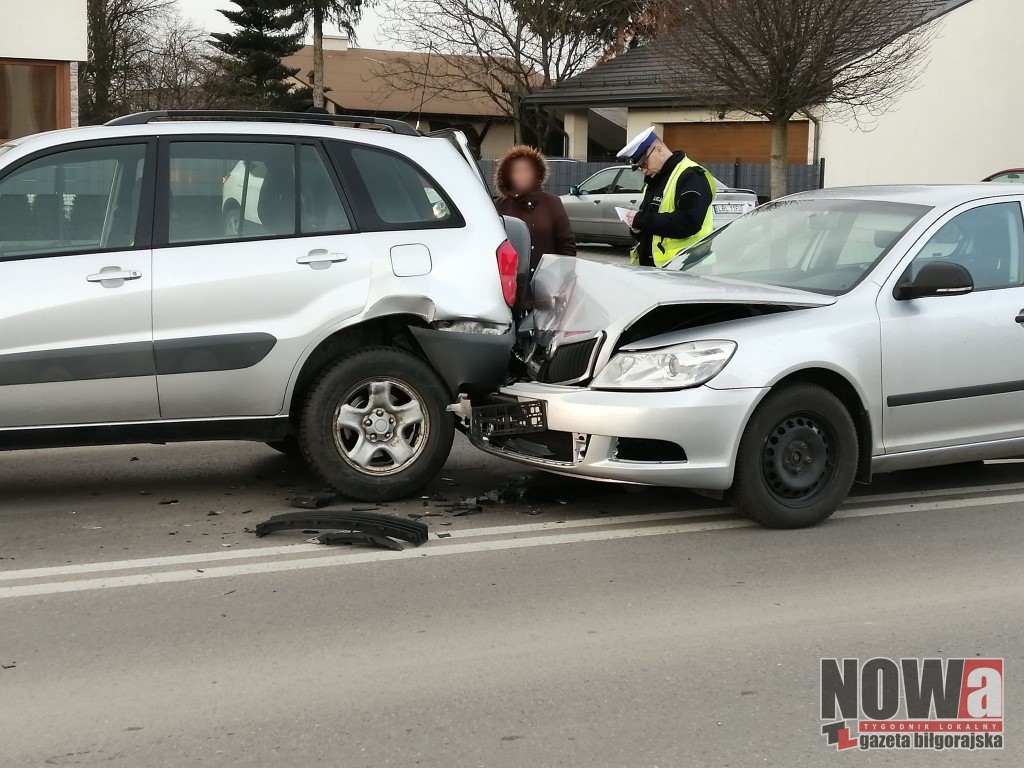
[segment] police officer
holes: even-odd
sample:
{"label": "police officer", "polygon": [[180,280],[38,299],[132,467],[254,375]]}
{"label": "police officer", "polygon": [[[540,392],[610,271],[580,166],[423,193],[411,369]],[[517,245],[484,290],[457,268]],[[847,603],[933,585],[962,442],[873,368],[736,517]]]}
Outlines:
{"label": "police officer", "polygon": [[651,127],[638,135],[619,152],[618,157],[629,161],[634,169],[641,170],[648,179],[640,208],[626,217],[637,243],[631,252],[631,263],[647,266],[663,267],[679,252],[708,235],[713,229],[713,201],[716,191],[715,182],[710,173],[687,157],[684,152],[672,152]]}

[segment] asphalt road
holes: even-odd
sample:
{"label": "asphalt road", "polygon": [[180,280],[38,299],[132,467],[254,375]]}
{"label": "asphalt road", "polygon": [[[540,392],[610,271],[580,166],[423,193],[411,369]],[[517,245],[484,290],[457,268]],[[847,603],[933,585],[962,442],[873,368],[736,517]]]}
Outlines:
{"label": "asphalt road", "polygon": [[[1024,710],[1019,678],[1022,618],[1024,465],[1002,464],[893,475],[858,493],[834,519],[813,530],[781,533],[751,527],[716,502],[674,491],[584,483],[527,473],[460,444],[427,496],[388,508],[398,514],[429,514],[430,542],[401,552],[327,549],[283,533],[257,539],[244,529],[288,507],[291,497],[317,489],[301,468],[261,446],[222,444],[83,449],[7,454],[0,463],[3,532],[0,554],[0,764],[7,766],[532,766],[736,766],[913,765],[1023,765],[1024,749],[1012,724],[1001,753],[836,753],[819,733],[819,657],[1005,657],[1007,714]],[[486,504],[480,514],[455,516],[452,503],[503,488],[508,503]]]}
{"label": "asphalt road", "polygon": [[[1024,463],[1000,463],[890,475],[857,492],[833,519],[811,531],[775,532],[753,527],[718,502],[678,491],[581,482],[530,472],[476,452],[460,438],[446,468],[420,498],[382,507],[382,511],[421,518],[431,529],[428,544],[400,552],[321,547],[299,531],[258,539],[246,529],[320,489],[301,466],[261,445],[216,443],[59,450],[0,454],[0,767],[58,765],[149,766],[345,766],[660,768],[865,765],[1024,766],[1024,737],[1012,719],[1023,710],[1024,614]],[[839,753],[825,743],[818,714],[820,658],[1005,658],[1006,745],[1000,752],[902,751]]]}

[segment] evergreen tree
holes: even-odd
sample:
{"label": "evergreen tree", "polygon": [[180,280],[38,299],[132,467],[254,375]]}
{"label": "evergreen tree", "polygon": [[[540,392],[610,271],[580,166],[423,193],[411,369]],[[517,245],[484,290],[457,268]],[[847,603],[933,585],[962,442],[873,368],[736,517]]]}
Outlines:
{"label": "evergreen tree", "polygon": [[284,65],[281,60],[302,48],[302,16],[278,0],[231,0],[238,10],[223,10],[219,11],[236,27],[231,33],[213,33],[213,45],[225,55],[216,58],[226,74],[221,84],[224,92],[222,101],[236,108],[268,110],[300,110],[309,104],[311,97],[309,89],[296,89],[287,81],[299,71]]}

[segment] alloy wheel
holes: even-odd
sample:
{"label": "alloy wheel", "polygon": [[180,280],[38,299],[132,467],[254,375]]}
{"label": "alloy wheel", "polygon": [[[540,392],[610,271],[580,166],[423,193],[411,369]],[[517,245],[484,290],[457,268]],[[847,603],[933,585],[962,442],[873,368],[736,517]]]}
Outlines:
{"label": "alloy wheel", "polygon": [[375,379],[362,381],[351,388],[342,399],[334,414],[334,442],[341,456],[358,471],[375,476],[391,475],[402,470],[414,462],[424,451],[429,434],[430,419],[421,397],[410,385],[395,379]]}

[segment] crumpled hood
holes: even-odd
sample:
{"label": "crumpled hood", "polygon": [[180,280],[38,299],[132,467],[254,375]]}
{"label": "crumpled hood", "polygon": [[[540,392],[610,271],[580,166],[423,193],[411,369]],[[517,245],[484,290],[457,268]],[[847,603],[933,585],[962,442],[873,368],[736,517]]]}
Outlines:
{"label": "crumpled hood", "polygon": [[538,331],[574,335],[604,330],[613,340],[635,320],[656,306],[671,304],[753,304],[801,307],[820,307],[835,303],[835,297],[770,286],[697,276],[682,272],[599,263],[579,258],[545,255],[536,270],[533,282],[535,305],[534,321]]}

